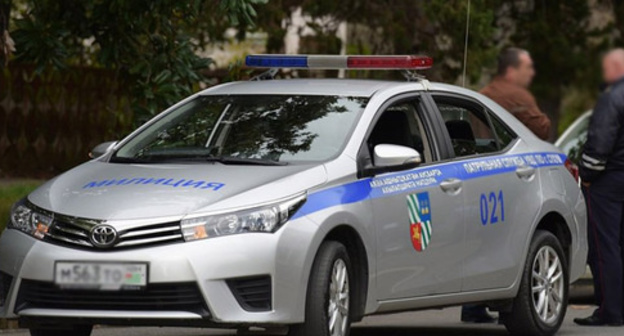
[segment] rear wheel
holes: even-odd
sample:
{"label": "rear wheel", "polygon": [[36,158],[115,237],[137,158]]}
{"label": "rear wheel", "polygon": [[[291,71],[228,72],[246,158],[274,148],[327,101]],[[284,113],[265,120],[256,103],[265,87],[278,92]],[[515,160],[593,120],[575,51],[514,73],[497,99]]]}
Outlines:
{"label": "rear wheel", "polygon": [[289,336],[348,336],[350,331],[350,311],[352,280],[352,266],[345,246],[337,242],[329,241],[323,243],[319,249],[315,260],[309,281],[306,302],[305,322],[299,325],[291,326],[289,332]]}
{"label": "rear wheel", "polygon": [[52,329],[42,328],[33,328],[29,329],[31,336],[90,336],[92,332],[92,326],[86,326],[82,325],[80,326],[65,326]]}
{"label": "rear wheel", "polygon": [[543,336],[550,336],[555,334],[559,329],[565,317],[568,297],[568,268],[565,255],[559,241],[552,233],[544,231],[537,231],[531,245],[520,288],[510,313],[501,313],[504,324],[512,335]]}

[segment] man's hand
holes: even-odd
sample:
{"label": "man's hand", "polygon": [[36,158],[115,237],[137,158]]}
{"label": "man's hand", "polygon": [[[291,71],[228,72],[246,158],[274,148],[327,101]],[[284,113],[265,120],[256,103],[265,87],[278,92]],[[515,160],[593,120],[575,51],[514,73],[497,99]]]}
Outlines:
{"label": "man's hand", "polygon": [[586,188],[589,188],[591,185],[591,183],[587,182],[582,182],[582,186]]}

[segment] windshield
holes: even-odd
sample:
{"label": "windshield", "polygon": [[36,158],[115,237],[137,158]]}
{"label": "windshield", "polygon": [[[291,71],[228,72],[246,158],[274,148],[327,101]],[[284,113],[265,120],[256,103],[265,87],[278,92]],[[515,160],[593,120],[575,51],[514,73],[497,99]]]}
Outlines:
{"label": "windshield", "polygon": [[199,96],[172,111],[135,136],[118,150],[111,158],[111,162],[134,162],[149,163],[179,161],[208,161],[213,160],[231,164],[246,164],[311,162],[328,160],[339,154],[361,112],[368,102],[368,98],[328,96],[250,95],[236,95],[232,96]]}

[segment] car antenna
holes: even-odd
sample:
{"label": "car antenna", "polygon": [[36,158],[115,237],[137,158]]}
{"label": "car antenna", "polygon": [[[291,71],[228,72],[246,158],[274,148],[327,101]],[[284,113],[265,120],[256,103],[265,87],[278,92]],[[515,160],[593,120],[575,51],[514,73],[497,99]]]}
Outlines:
{"label": "car antenna", "polygon": [[462,87],[466,87],[467,62],[468,54],[469,30],[470,26],[471,4],[471,0],[467,0],[467,4],[466,25],[465,31],[464,50],[463,60],[462,81]]}

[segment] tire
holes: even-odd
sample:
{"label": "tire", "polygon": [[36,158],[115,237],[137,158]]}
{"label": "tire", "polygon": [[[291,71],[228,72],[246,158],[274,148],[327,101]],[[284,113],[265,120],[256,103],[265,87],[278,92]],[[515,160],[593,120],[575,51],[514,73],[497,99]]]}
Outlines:
{"label": "tire", "polygon": [[52,329],[40,328],[33,328],[29,329],[31,336],[90,336],[92,332],[93,326],[81,325],[79,326],[60,326],[57,328]]}
{"label": "tire", "polygon": [[[353,268],[347,250],[343,244],[328,240],[321,245],[315,259],[309,280],[306,300],[305,323],[292,326],[290,326],[288,336],[348,336],[350,332],[352,293],[353,285]],[[334,328],[330,330],[331,315],[334,315]],[[342,280],[338,279],[342,273],[344,277]],[[336,302],[341,303],[336,306]]]}
{"label": "tire", "polygon": [[501,313],[501,317],[507,329],[512,335],[523,336],[552,336],[558,331],[565,317],[567,307],[569,284],[569,273],[567,259],[560,243],[554,235],[545,231],[537,231],[532,241],[518,294],[513,303],[511,311],[506,313]]}

